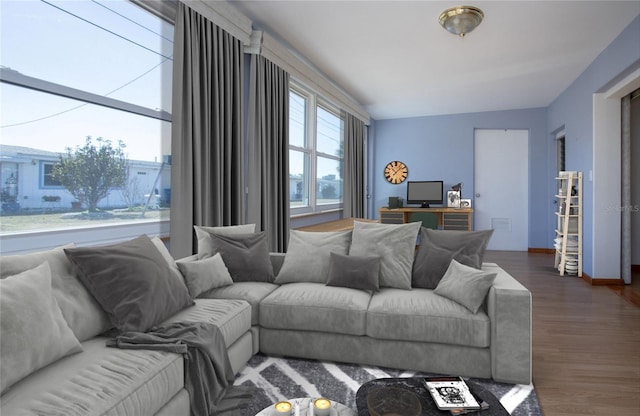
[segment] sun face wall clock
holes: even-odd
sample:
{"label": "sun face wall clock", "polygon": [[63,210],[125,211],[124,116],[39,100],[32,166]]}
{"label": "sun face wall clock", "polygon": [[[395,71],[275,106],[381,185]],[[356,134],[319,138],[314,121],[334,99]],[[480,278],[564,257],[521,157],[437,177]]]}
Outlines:
{"label": "sun face wall clock", "polygon": [[399,161],[392,161],[387,164],[384,170],[384,175],[386,179],[389,183],[395,184],[399,184],[405,181],[408,175],[408,168],[403,162]]}

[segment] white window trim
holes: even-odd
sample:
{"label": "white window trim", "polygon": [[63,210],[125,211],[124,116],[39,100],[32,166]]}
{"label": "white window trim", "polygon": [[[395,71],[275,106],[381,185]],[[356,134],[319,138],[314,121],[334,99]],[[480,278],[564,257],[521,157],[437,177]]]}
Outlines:
{"label": "white window trim", "polygon": [[307,176],[309,192],[309,201],[308,205],[297,207],[290,207],[290,216],[293,217],[308,214],[313,214],[322,213],[339,210],[343,209],[343,202],[330,204],[318,204],[316,188],[317,186],[317,156],[340,161],[340,159],[334,155],[318,152],[316,148],[317,140],[317,107],[319,106],[342,120],[342,116],[338,106],[336,106],[296,80],[291,80],[289,89],[307,100],[305,119],[306,137],[306,147],[302,147],[293,145],[289,145],[289,149],[303,152],[309,154],[309,171]]}

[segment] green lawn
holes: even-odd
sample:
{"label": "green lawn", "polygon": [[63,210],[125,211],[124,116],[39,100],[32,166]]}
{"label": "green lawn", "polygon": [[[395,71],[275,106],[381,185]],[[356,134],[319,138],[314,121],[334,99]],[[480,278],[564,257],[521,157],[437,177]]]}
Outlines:
{"label": "green lawn", "polygon": [[169,209],[162,209],[158,210],[147,210],[142,218],[142,211],[131,211],[121,210],[105,211],[107,218],[99,215],[89,216],[86,212],[82,213],[78,212],[64,212],[37,214],[11,215],[0,215],[0,234],[4,234],[27,231],[73,228],[101,225],[136,222],[143,221],[156,221],[159,219],[169,219]]}

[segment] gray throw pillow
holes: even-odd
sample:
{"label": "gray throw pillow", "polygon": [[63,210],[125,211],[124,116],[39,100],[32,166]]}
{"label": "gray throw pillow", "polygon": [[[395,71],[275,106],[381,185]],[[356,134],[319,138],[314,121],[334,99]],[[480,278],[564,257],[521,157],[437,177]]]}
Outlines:
{"label": "gray throw pillow", "polygon": [[335,253],[330,253],[330,260],[329,271],[326,285],[366,290],[377,291],[379,287],[380,257],[374,257],[348,256]]}
{"label": "gray throw pillow", "polygon": [[330,256],[332,252],[345,255],[348,253],[351,242],[351,231],[331,232],[307,232],[295,230],[290,230],[288,249],[282,266],[275,280],[275,284],[281,284],[299,282],[325,283],[329,270]]}
{"label": "gray throw pillow", "polygon": [[96,299],[109,316],[116,328],[122,332],[131,331],[143,332],[152,326],[162,322],[184,308],[194,304],[183,281],[173,274],[166,261],[148,236],[144,235],[135,239],[114,245],[65,249],[66,255],[77,268],[79,278],[88,290]]}
{"label": "gray throw pillow", "polygon": [[477,269],[481,268],[486,247],[494,230],[469,231],[458,231],[436,230],[422,228],[419,248],[414,261],[411,281],[413,287],[418,288],[434,289],[445,273],[452,259],[466,265]]}
{"label": "gray throw pillow", "polygon": [[77,277],[72,264],[65,254],[64,249],[76,247],[73,243],[50,250],[9,256],[0,256],[0,277],[3,278],[33,269],[44,262],[48,263],[51,271],[52,291],[59,307],[66,321],[77,339],[82,342],[106,331],[113,327],[108,317],[101,307]]}
{"label": "gray throw pillow", "polygon": [[208,247],[202,247],[203,242],[208,236],[213,234],[218,235],[226,235],[247,234],[255,232],[255,224],[242,224],[244,225],[224,226],[211,227],[207,226],[194,226],[197,240],[197,252],[200,258],[208,257],[211,253],[206,252]]}
{"label": "gray throw pillow", "polygon": [[274,282],[273,267],[269,255],[266,232],[260,232],[259,233],[228,235],[221,235],[211,234],[205,238],[203,245],[207,247],[207,251],[210,256],[220,253],[225,264],[234,282],[256,281],[261,282]]}
{"label": "gray throw pillow", "polygon": [[350,256],[375,256],[381,258],[380,273],[380,287],[388,287],[411,290],[411,275],[417,238],[421,223],[417,222],[405,224],[388,224],[359,222],[355,220],[352,237],[352,241],[349,253]]}
{"label": "gray throw pillow", "polygon": [[33,372],[67,355],[82,351],[82,347],[65,320],[53,294],[52,288],[51,271],[47,262],[32,269],[0,280],[0,363],[0,389],[2,393],[12,385]]}
{"label": "gray throw pillow", "polygon": [[193,299],[206,291],[216,288],[230,285],[234,283],[225,265],[220,253],[216,253],[213,257],[206,258],[201,260],[190,261],[186,259],[176,261],[177,265],[182,273],[190,294]]}
{"label": "gray throw pillow", "polygon": [[497,274],[473,268],[452,260],[450,265],[445,274],[433,292],[454,301],[464,306],[475,314],[480,308]]}

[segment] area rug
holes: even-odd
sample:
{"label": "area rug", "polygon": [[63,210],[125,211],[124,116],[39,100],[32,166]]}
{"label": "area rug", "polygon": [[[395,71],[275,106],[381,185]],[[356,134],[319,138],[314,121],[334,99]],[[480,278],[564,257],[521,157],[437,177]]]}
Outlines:
{"label": "area rug", "polygon": [[[289,398],[314,397],[327,397],[356,410],[355,396],[359,386],[372,379],[392,377],[413,377],[434,375],[430,374],[376,367],[301,359],[273,357],[258,354],[253,357],[237,377],[234,384],[252,387],[256,390],[255,396],[242,412],[242,416],[252,416],[275,402]],[[469,380],[482,385],[494,394],[512,416],[537,416],[542,415],[533,385],[517,385],[493,382],[492,380],[470,378]]]}

